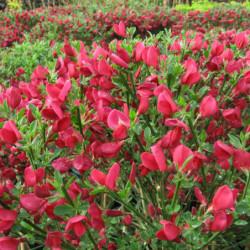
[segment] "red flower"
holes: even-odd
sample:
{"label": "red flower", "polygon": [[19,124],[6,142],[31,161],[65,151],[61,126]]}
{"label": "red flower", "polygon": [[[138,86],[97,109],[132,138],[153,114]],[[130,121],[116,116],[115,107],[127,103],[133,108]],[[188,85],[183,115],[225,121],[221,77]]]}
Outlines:
{"label": "red flower", "polygon": [[203,206],[207,206],[207,201],[205,197],[202,193],[199,187],[195,187],[194,189],[195,191],[195,195],[198,200]]}
{"label": "red flower", "polygon": [[25,210],[28,211],[37,211],[46,203],[46,199],[38,198],[34,193],[30,193],[28,194],[22,194],[20,197],[20,203]]}
{"label": "red flower", "polygon": [[219,42],[216,40],[217,41],[213,42],[211,48],[212,46],[211,54],[213,57],[218,56],[222,54],[224,50],[224,45]]}
{"label": "red flower", "polygon": [[18,240],[15,238],[7,236],[3,236],[5,237],[0,237],[0,249],[3,250],[15,250],[17,249],[19,244],[19,240]]}
{"label": "red flower", "polygon": [[148,211],[150,216],[153,217],[154,217],[155,213],[155,209],[152,203],[151,202],[148,206]]}
{"label": "red flower", "polygon": [[70,159],[64,157],[60,157],[62,158],[59,158],[52,162],[52,167],[60,172],[61,174],[64,173],[68,172],[72,164]]}
{"label": "red flower", "polygon": [[8,120],[4,125],[2,129],[0,129],[0,139],[7,143],[13,143],[11,144],[17,143],[15,142],[22,139],[22,138],[13,120]]}
{"label": "red flower", "polygon": [[82,175],[84,172],[84,171],[88,170],[92,167],[93,163],[92,161],[86,154],[82,153],[75,157],[72,164],[75,169],[77,169]]}
{"label": "red flower", "polygon": [[66,55],[70,56],[71,57],[76,57],[77,55],[76,50],[66,41],[62,49]]}
{"label": "red flower", "polygon": [[[184,145],[182,144],[178,146],[174,149],[173,155],[173,159],[174,163],[178,164],[179,171],[180,170],[181,170],[183,165],[188,158],[192,155],[194,155],[193,151]],[[193,158],[187,164],[183,170],[185,172],[191,169],[192,165]]]}
{"label": "red flower", "polygon": [[248,46],[249,42],[249,40],[245,33],[246,32],[241,32],[243,33],[238,33],[240,34],[236,35],[235,40],[236,46],[240,49],[242,49]]}
{"label": "red flower", "polygon": [[240,171],[243,172],[243,169],[247,170],[249,173],[250,167],[250,153],[241,149],[237,149],[234,154],[233,159],[233,166]]}
{"label": "red flower", "polygon": [[85,234],[86,230],[86,229],[83,223],[82,222],[82,221],[87,219],[87,217],[82,215],[77,215],[68,219],[68,223],[66,224],[65,231],[67,232],[73,230],[76,234],[79,238],[80,237]]}
{"label": "red flower", "polygon": [[50,248],[54,247],[55,248],[61,247],[60,246],[62,243],[61,239],[63,238],[63,233],[59,231],[48,231],[46,241],[45,243],[46,247]]}
{"label": "red flower", "polygon": [[220,56],[221,59],[225,61],[229,61],[228,62],[232,60],[233,60],[234,56],[234,55],[233,51],[229,48],[227,48]]}
{"label": "red flower", "polygon": [[166,91],[162,93],[161,93],[158,98],[157,107],[158,111],[163,114],[167,116],[171,116],[170,115],[177,112],[177,107],[173,100],[172,99]]}
{"label": "red flower", "polygon": [[135,178],[136,176],[136,166],[134,162],[133,161],[131,171],[129,177],[130,182],[133,184],[135,184],[136,180]]}
{"label": "red flower", "polygon": [[164,148],[173,148],[180,144],[180,141],[182,137],[182,129],[179,125],[172,130],[168,131],[165,136],[161,139],[161,146]]}
{"label": "red flower", "polygon": [[93,169],[91,172],[91,178],[100,184],[100,185],[105,186],[112,190],[116,189],[115,188],[116,182],[120,171],[120,167],[119,164],[115,163],[114,163],[110,169],[107,175],[103,173],[96,169]]}
{"label": "red flower", "polygon": [[142,59],[147,65],[152,66],[155,68],[158,66],[159,60],[158,52],[155,46],[151,46],[149,47],[145,47],[142,52]]}
{"label": "red flower", "polygon": [[220,160],[226,160],[231,157],[234,153],[234,152],[233,148],[229,146],[218,140],[218,141],[215,142],[213,147],[214,149],[214,153],[215,157],[216,157]]}
{"label": "red flower", "polygon": [[112,69],[111,67],[106,60],[102,59],[101,59],[98,64],[98,73],[101,75],[108,76],[108,77],[112,76]]}
{"label": "red flower", "polygon": [[[14,223],[17,219],[17,212],[13,210],[10,210],[4,209],[0,207],[0,231],[4,231],[10,229]],[[1,246],[1,242],[0,245],[0,249],[2,249]]]}
{"label": "red flower", "polygon": [[141,154],[141,158],[143,165],[151,171],[155,171],[158,170],[162,171],[166,171],[168,167],[167,165],[165,156],[163,151],[159,145],[157,144],[153,146],[152,145],[151,149],[153,153],[154,154],[152,154],[148,152],[144,152]]}
{"label": "red flower", "polygon": [[210,95],[205,97],[204,97],[201,102],[200,105],[200,113],[202,117],[208,117],[214,115],[218,110],[218,102]]}
{"label": "red flower", "polygon": [[129,117],[120,111],[118,110],[113,109],[109,114],[107,120],[108,126],[112,129],[114,129],[114,131],[113,135],[116,140],[120,140],[124,139],[127,135],[127,130],[130,126],[130,121]]}
{"label": "red flower", "polygon": [[195,51],[200,51],[202,46],[202,40],[200,36],[197,36],[193,39],[192,39],[190,43],[193,44],[191,48],[192,51],[197,52]]}
{"label": "red flower", "polygon": [[114,63],[115,64],[126,69],[128,68],[128,64],[122,59],[118,56],[113,53],[110,55],[110,58]]}
{"label": "red flower", "polygon": [[234,203],[234,196],[232,190],[226,185],[219,187],[215,194],[212,201],[212,207],[214,211],[230,209],[233,207]]}
{"label": "red flower", "polygon": [[129,214],[127,214],[124,219],[124,221],[123,221],[126,226],[127,226],[131,225],[132,221],[132,216]]}
{"label": "red flower", "polygon": [[22,98],[21,95],[20,90],[14,87],[9,88],[6,92],[6,93],[9,97],[10,98],[6,100],[9,100],[8,104],[13,110],[17,108],[18,107],[20,103]]}
{"label": "red flower", "polygon": [[28,187],[32,187],[36,184],[43,180],[43,179],[45,176],[45,169],[43,168],[39,168],[35,171],[33,170],[31,166],[26,168],[25,167],[24,174],[25,186]]}
{"label": "red flower", "polygon": [[121,211],[109,209],[105,210],[105,215],[107,215],[109,217],[116,217],[124,215],[125,214]]}
{"label": "red flower", "polygon": [[142,52],[145,47],[144,44],[139,42],[140,43],[136,43],[135,50],[135,58],[136,62],[138,62],[142,61]]}
{"label": "red flower", "polygon": [[228,214],[224,211],[219,211],[214,214],[214,219],[210,225],[210,231],[218,232],[226,230],[228,228],[229,228],[233,221],[233,216],[232,214]]}
{"label": "red flower", "polygon": [[172,222],[164,220],[161,220],[160,223],[164,225],[164,228],[162,229],[156,233],[156,237],[161,240],[167,240],[172,241],[176,240],[179,235],[180,235],[181,231],[178,226],[177,226]]}
{"label": "red flower", "polygon": [[101,156],[105,158],[109,158],[109,159],[117,156],[119,153],[122,147],[123,143],[121,142],[111,142],[107,143],[103,143],[98,147],[96,148],[99,152],[100,155],[98,156]]}
{"label": "red flower", "polygon": [[186,67],[186,71],[184,75],[181,80],[181,84],[189,85],[193,85],[199,82],[201,76],[200,72],[197,71],[197,67],[196,63],[193,59],[189,58],[186,62],[185,67]]}
{"label": "red flower", "polygon": [[115,24],[113,27],[116,34],[123,37],[126,37],[126,30],[125,25],[123,21],[122,20],[119,24]]}
{"label": "red flower", "polygon": [[150,105],[149,97],[146,95],[142,95],[140,99],[140,103],[137,111],[137,115],[140,115],[145,113],[148,109]]}

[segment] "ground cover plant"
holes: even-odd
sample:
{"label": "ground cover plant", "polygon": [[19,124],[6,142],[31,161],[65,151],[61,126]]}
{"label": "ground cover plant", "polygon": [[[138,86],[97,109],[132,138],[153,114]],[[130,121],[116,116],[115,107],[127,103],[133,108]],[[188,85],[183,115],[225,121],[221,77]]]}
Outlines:
{"label": "ground cover plant", "polygon": [[[18,18],[23,35],[1,49],[0,142],[0,250],[11,250],[20,247],[39,249],[203,249],[240,249],[249,247],[250,237],[250,184],[250,122],[249,113],[250,67],[248,12],[242,9],[230,10],[223,6],[203,13],[193,12],[184,15],[172,10],[167,14],[159,11],[155,16],[145,9],[144,16],[136,16],[128,21],[129,11],[118,8],[114,14],[92,12],[89,23],[93,24],[85,34],[81,30],[76,38],[70,33],[79,19],[71,19],[79,8],[68,7],[21,13]],[[29,33],[29,18],[42,21]],[[53,16],[66,16],[59,30],[57,24],[61,19],[52,22]],[[160,24],[154,31],[150,28],[150,22],[157,17]],[[8,30],[8,18],[16,18],[17,13],[13,13],[2,22]],[[167,16],[171,29],[165,28],[161,22]],[[102,26],[95,36],[86,40],[98,25]],[[49,28],[41,33],[38,27]],[[60,39],[55,37],[65,32]]]}

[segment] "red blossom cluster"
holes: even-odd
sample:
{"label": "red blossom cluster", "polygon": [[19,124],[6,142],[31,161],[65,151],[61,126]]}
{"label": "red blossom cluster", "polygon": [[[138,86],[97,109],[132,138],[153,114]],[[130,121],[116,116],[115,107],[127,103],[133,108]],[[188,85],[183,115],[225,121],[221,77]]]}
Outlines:
{"label": "red blossom cluster", "polygon": [[[82,237],[89,237],[90,243],[99,248],[116,249],[119,243],[115,238],[130,233],[144,243],[143,232],[149,227],[154,230],[150,237],[185,245],[190,244],[186,231],[197,230],[203,237],[228,229],[233,222],[236,203],[245,199],[248,182],[241,179],[249,175],[250,166],[249,139],[250,126],[247,112],[250,88],[250,78],[249,29],[243,32],[229,31],[222,32],[209,39],[202,29],[198,32],[188,31],[182,37],[164,42],[151,37],[152,41],[114,40],[109,44],[94,42],[90,50],[81,41],[77,50],[67,40],[62,48],[64,56],[58,58],[53,72],[39,64],[33,72],[30,83],[16,80],[13,86],[1,86],[0,101],[0,114],[1,118],[0,141],[0,233],[5,236],[0,237],[0,249],[15,249],[24,239],[11,237],[11,227],[23,218],[33,227],[35,236],[39,230],[47,248],[68,249],[83,247]],[[125,27],[129,22],[125,20],[114,26],[115,33],[122,37],[129,37]],[[190,217],[186,222],[183,210],[175,210],[175,204],[189,203]],[[106,205],[107,196],[119,204],[118,208]],[[134,209],[132,190],[141,201]],[[227,179],[229,171],[239,173],[232,181]],[[196,204],[189,201],[189,193],[194,193]],[[223,175],[226,179],[216,184],[217,175]],[[210,20],[209,12],[204,14],[203,24]],[[201,18],[189,13],[189,20]],[[234,15],[230,12],[223,14],[223,18]],[[115,231],[115,237],[110,232],[111,225]],[[99,13],[95,17],[103,20],[103,16]],[[196,228],[192,220],[201,223]],[[51,74],[57,75],[54,83]],[[173,27],[174,34],[179,27]],[[101,193],[104,200],[98,200]],[[151,20],[155,16],[149,13]],[[21,229],[26,227],[22,222]],[[151,244],[151,238],[146,244]]]}

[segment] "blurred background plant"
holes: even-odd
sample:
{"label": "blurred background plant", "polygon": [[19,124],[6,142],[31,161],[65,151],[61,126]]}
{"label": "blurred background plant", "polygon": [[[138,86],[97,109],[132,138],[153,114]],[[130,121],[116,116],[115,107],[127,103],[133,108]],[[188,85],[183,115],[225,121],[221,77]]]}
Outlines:
{"label": "blurred background plant", "polygon": [[12,11],[16,11],[22,9],[22,1],[20,0],[8,0],[7,2],[9,10]]}
{"label": "blurred background plant", "polygon": [[[245,7],[250,8],[249,0],[240,0],[236,1],[224,0],[146,0],[144,1],[136,1],[139,6],[143,5],[144,6],[152,5],[156,5],[160,7],[170,7],[184,12],[200,10],[201,11],[205,11],[216,6],[219,3],[224,3],[233,5],[237,5],[241,4]],[[6,8],[11,11],[15,11],[23,9],[28,10],[34,9],[38,8],[42,6],[45,8],[49,6],[65,5],[74,4],[84,6],[88,6],[89,4],[94,5],[108,5],[115,1],[101,0],[95,0],[91,1],[89,0],[85,1],[81,0],[0,0],[0,10],[4,10]],[[122,4],[127,4],[131,1],[127,0],[121,0],[117,2],[119,2]]]}

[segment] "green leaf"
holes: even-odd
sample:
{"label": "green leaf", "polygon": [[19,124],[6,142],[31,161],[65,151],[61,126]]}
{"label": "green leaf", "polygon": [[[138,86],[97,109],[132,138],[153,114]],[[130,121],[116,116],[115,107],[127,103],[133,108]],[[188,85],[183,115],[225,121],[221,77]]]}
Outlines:
{"label": "green leaf", "polygon": [[31,110],[32,113],[35,118],[36,118],[36,108],[33,104],[29,104],[29,106],[28,106]]}
{"label": "green leaf", "polygon": [[207,136],[206,132],[204,131],[206,130],[202,130],[200,137],[201,139],[201,143],[202,143],[206,140]]}
{"label": "green leaf", "polygon": [[124,190],[120,190],[118,193],[120,197],[125,198],[126,196],[126,191]]}
{"label": "green leaf", "polygon": [[87,203],[82,203],[79,207],[78,209],[81,211],[87,211],[89,207],[89,203],[85,202]]}
{"label": "green leaf", "polygon": [[199,221],[195,221],[197,222],[192,222],[192,227],[195,228],[196,228],[202,225],[203,224]]}
{"label": "green leaf", "polygon": [[237,222],[236,220],[234,224],[239,226],[243,226],[248,224],[248,222],[244,220],[237,220]]}
{"label": "green leaf", "polygon": [[61,186],[63,184],[63,180],[61,175],[59,171],[57,170],[55,170],[54,175],[54,177],[59,186]]}
{"label": "green leaf", "polygon": [[184,220],[185,221],[189,223],[190,223],[192,219],[192,215],[190,211],[185,212],[182,216],[182,217]]}
{"label": "green leaf", "polygon": [[204,51],[204,55],[206,59],[207,59],[210,53],[209,54],[209,50],[205,50],[207,51]]}
{"label": "green leaf", "polygon": [[63,205],[59,205],[54,208],[54,213],[59,216],[60,216],[73,213],[74,211],[74,209],[68,206]]}
{"label": "green leaf", "polygon": [[230,143],[237,148],[240,148],[241,150],[242,146],[240,141],[236,136],[229,134],[228,135],[230,139]]}
{"label": "green leaf", "polygon": [[30,125],[29,131],[31,135],[36,129],[37,125],[37,121],[35,121],[37,120],[33,121]]}
{"label": "green leaf", "polygon": [[176,214],[180,209],[181,208],[180,205],[175,205],[174,209],[173,209]]}
{"label": "green leaf", "polygon": [[88,137],[86,139],[88,140],[91,136],[92,135],[92,131],[88,129],[87,129],[84,135],[84,136]]}
{"label": "green leaf", "polygon": [[186,103],[183,97],[181,96],[180,95],[180,99],[178,103],[177,104],[182,107],[185,107],[186,105]]}
{"label": "green leaf", "polygon": [[105,192],[105,188],[100,188],[102,189],[96,189],[91,191],[90,194],[90,195],[94,195],[102,192]]}
{"label": "green leaf", "polygon": [[133,126],[132,130],[138,135],[140,135],[142,130],[142,127],[140,123],[138,122]]}
{"label": "green leaf", "polygon": [[18,232],[20,232],[22,228],[21,225],[17,224],[16,224],[11,227],[11,231],[15,233]]}
{"label": "green leaf", "polygon": [[214,152],[213,145],[211,144],[205,144],[203,147],[203,149],[209,152],[213,153]]}
{"label": "green leaf", "polygon": [[70,178],[65,187],[67,191],[67,189],[68,189],[70,184],[74,181],[75,177],[76,176],[74,176]]}
{"label": "green leaf", "polygon": [[245,214],[248,213],[249,209],[247,201],[244,200],[239,203],[237,205],[235,209],[235,212],[239,215]]}
{"label": "green leaf", "polygon": [[137,116],[135,110],[131,109],[129,113],[129,117],[131,122],[133,122],[136,118]]}
{"label": "green leaf", "polygon": [[113,83],[119,87],[122,87],[123,85],[123,80],[119,77],[113,77],[112,79],[112,83]]}
{"label": "green leaf", "polygon": [[151,131],[149,127],[146,127],[144,131],[144,135],[147,141],[150,140],[151,135]]}
{"label": "green leaf", "polygon": [[3,106],[5,114],[6,113],[10,112],[9,111],[9,108],[7,104],[7,99],[4,99]]}
{"label": "green leaf", "polygon": [[18,117],[18,121],[20,121],[23,117],[24,113],[26,110],[26,108],[24,108],[19,112]]}
{"label": "green leaf", "polygon": [[59,196],[57,197],[55,197],[48,200],[48,203],[53,204],[54,203],[62,197]]}
{"label": "green leaf", "polygon": [[46,179],[46,181],[48,181],[51,185],[57,189],[58,188],[59,188],[57,184],[58,183],[55,183],[51,180],[50,179]]}
{"label": "green leaf", "polygon": [[181,171],[184,169],[189,162],[194,156],[195,155],[191,155],[191,157],[190,155],[184,163],[181,169]]}

